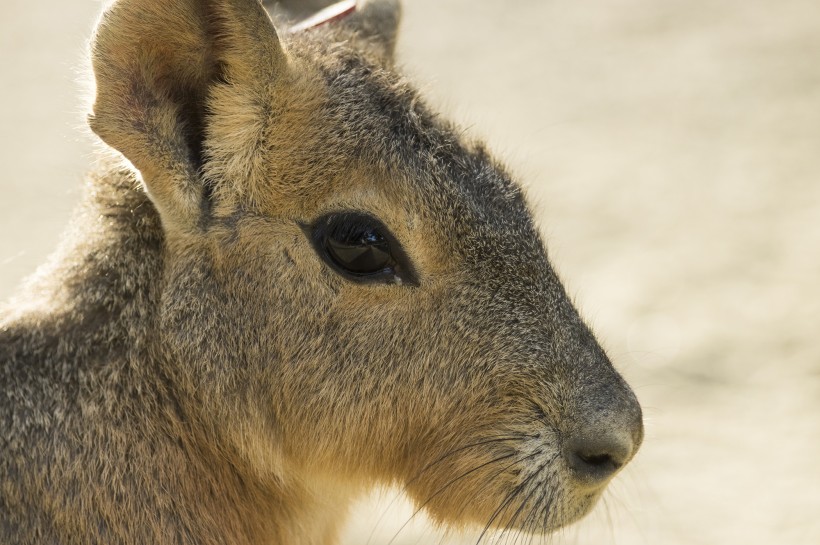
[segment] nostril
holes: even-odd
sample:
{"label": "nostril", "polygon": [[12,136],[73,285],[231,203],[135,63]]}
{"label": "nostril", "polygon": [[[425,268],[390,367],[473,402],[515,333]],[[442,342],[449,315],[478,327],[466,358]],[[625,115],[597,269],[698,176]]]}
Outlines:
{"label": "nostril", "polygon": [[596,437],[576,437],[569,440],[565,446],[565,457],[570,467],[578,478],[583,481],[596,484],[606,480],[616,473],[629,459],[632,453],[633,445],[631,440],[621,436],[604,434]]}
{"label": "nostril", "polygon": [[606,469],[612,467],[615,469],[619,468],[621,464],[617,463],[609,454],[592,454],[590,455],[578,453],[578,456],[582,462],[590,466]]}

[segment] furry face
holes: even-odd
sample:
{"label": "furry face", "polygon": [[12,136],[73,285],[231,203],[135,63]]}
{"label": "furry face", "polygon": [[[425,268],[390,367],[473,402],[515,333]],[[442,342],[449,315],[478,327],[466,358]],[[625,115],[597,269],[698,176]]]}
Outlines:
{"label": "furry face", "polygon": [[[616,471],[631,459],[642,440],[641,408],[571,304],[551,265],[519,187],[488,153],[431,112],[391,63],[399,11],[393,2],[366,2],[355,15],[324,27],[293,34],[278,33],[258,1],[118,0],[103,14],[92,47],[97,94],[90,122],[95,133],[129,161],[142,184],[127,196],[129,215],[120,221],[148,241],[154,266],[141,277],[123,267],[124,286],[150,281],[142,292],[132,287],[123,305],[139,300],[141,325],[129,338],[143,362],[137,367],[167,394],[174,424],[146,426],[176,438],[188,461],[208,452],[229,468],[231,487],[212,476],[215,499],[225,487],[238,492],[225,495],[249,537],[271,518],[282,543],[329,543],[348,500],[375,483],[397,483],[443,524],[517,528],[541,534],[571,523],[588,512]],[[286,518],[291,528],[313,527],[309,535],[282,530]],[[148,500],[133,505],[151,520]],[[116,193],[102,182],[96,191]],[[259,501],[235,507],[251,495]]]}
{"label": "furry face", "polygon": [[[373,481],[402,483],[436,517],[447,523],[476,522],[545,532],[573,521],[590,510],[611,474],[634,454],[642,435],[638,404],[578,316],[551,267],[519,188],[479,145],[461,141],[456,132],[426,109],[413,89],[384,60],[341,30],[329,29],[293,37],[282,45],[282,68],[270,81],[215,84],[208,92],[203,175],[213,189],[206,228],[171,238],[164,314],[165,345],[176,348],[189,382],[210,393],[205,398],[232,405],[216,429],[233,430],[249,411],[260,421],[233,434],[236,444],[250,445],[269,471],[271,458],[308,480],[332,478],[354,488]],[[418,283],[372,283],[344,277],[324,259],[303,228],[330,214],[355,213],[376,219],[411,265]],[[573,442],[601,433],[612,436],[611,444],[593,446],[580,471],[571,451]],[[188,323],[209,326],[191,340]]]}

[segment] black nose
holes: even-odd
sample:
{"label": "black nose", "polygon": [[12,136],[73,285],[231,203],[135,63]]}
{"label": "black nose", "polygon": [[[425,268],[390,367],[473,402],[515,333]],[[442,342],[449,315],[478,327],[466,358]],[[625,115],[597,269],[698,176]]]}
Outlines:
{"label": "black nose", "polygon": [[564,445],[564,455],[576,478],[582,482],[595,485],[607,480],[629,461],[635,449],[635,445],[629,434],[606,430],[596,433],[588,429],[585,433],[570,438]]}

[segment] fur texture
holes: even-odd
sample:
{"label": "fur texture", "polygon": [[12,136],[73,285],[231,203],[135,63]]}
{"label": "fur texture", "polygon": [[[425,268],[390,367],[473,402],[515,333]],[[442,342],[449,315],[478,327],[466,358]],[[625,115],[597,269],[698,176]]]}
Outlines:
{"label": "fur texture", "polygon": [[[92,58],[97,90],[90,126],[122,158],[107,160],[89,180],[86,200],[58,252],[3,311],[0,326],[0,536],[2,543],[332,544],[350,502],[374,483],[398,483],[441,523],[507,526],[543,533],[577,520],[592,507],[608,479],[589,482],[573,471],[566,445],[601,435],[620,437],[632,456],[643,438],[639,405],[573,307],[552,269],[520,188],[479,144],[463,141],[458,132],[425,107],[414,89],[391,67],[398,15],[396,4],[374,2],[351,19],[299,34],[278,33],[257,0],[115,0],[102,16],[93,41]],[[339,275],[318,256],[303,228],[327,212],[364,211],[386,224],[412,261],[419,285],[355,283]]]}

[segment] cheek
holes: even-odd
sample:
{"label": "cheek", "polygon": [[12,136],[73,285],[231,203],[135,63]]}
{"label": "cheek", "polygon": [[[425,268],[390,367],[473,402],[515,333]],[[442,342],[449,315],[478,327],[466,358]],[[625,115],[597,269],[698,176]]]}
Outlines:
{"label": "cheek", "polygon": [[[314,329],[327,313],[335,298],[337,289],[310,246],[303,233],[294,223],[257,226],[253,230],[245,228],[225,245],[220,263],[223,275],[229,279],[231,295],[239,312],[246,311],[263,316],[267,331],[259,331],[261,341],[282,344],[287,340],[299,341],[304,338],[307,328]],[[302,331],[301,338],[291,339],[294,332]]]}

